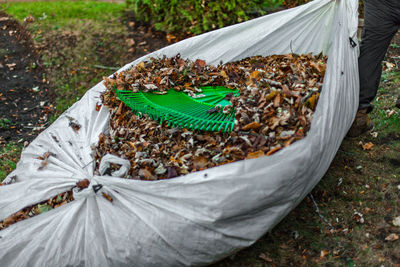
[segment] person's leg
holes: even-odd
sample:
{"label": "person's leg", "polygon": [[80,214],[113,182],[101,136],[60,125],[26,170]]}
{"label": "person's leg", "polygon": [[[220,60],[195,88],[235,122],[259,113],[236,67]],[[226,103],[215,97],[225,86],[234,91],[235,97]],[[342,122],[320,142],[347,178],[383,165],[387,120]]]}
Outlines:
{"label": "person's leg", "polygon": [[369,113],[373,107],[371,103],[376,96],[382,72],[382,62],[393,37],[399,29],[399,21],[398,21],[400,14],[396,14],[398,11],[388,4],[391,1],[373,0],[364,0],[364,27],[360,47],[359,66],[360,88],[360,94],[359,109],[366,109]]}

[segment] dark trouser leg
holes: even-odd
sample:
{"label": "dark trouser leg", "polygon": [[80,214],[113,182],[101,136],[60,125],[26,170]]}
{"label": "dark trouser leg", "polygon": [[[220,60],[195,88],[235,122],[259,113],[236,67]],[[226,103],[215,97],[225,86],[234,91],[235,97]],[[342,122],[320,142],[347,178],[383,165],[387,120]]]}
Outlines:
{"label": "dark trouser leg", "polygon": [[365,10],[364,31],[363,29],[362,40],[360,47],[359,67],[360,83],[360,94],[359,109],[367,108],[369,113],[373,107],[371,103],[376,96],[382,72],[382,62],[391,41],[393,37],[399,29],[399,23],[400,13],[398,9],[393,9],[380,0],[365,0],[364,6]]}

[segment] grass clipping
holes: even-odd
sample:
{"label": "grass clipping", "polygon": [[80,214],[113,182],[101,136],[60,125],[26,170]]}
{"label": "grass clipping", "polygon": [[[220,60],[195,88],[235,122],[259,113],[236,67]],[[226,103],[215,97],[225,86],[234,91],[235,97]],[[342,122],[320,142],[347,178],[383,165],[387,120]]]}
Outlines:
{"label": "grass clipping", "polygon": [[[132,179],[153,180],[170,178],[240,160],[256,158],[270,155],[304,137],[310,127],[312,118],[322,87],[326,66],[327,58],[322,56],[288,54],[284,55],[274,55],[266,57],[257,56],[216,66],[207,65],[205,61],[198,59],[194,61],[181,58],[179,54],[173,58],[152,58],[146,62],[141,62],[130,69],[119,73],[110,78],[103,78],[107,90],[101,95],[102,103],[110,109],[111,114],[109,135],[101,134],[98,145],[94,148],[97,170],[102,157],[108,153],[130,160],[131,166],[126,178]],[[114,89],[162,93],[168,90],[182,91],[192,96],[200,91],[199,86],[223,86],[240,91],[240,96],[236,97],[229,95],[227,97],[236,112],[235,124],[232,132],[210,132],[168,127],[166,123],[162,124],[136,115],[116,97]],[[116,165],[111,165],[110,172],[119,167]]]}

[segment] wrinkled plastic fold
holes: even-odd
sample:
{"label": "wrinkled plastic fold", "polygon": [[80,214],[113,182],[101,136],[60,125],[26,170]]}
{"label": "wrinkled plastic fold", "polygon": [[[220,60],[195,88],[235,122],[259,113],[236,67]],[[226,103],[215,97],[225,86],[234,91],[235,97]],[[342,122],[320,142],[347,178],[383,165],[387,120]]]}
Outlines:
{"label": "wrinkled plastic fold", "polygon": [[[323,53],[329,57],[321,95],[307,137],[268,157],[240,161],[168,180],[156,181],[129,180],[111,176],[95,176],[91,146],[97,144],[100,133],[108,132],[109,112],[104,106],[96,112],[96,104],[105,88],[102,82],[93,87],[77,102],[36,138],[23,152],[16,169],[5,180],[15,179],[15,183],[0,187],[0,220],[25,207],[40,202],[72,188],[78,180],[89,179],[92,185],[101,184],[102,188],[96,193],[92,186],[78,193],[76,200],[50,211],[12,225],[0,232],[0,266],[197,266],[209,264],[252,244],[280,221],[306,196],[325,174],[354,118],[357,109],[359,88],[357,59],[358,49],[351,46],[349,37],[356,41],[358,2],[354,0],[316,0],[305,5],[221,29],[181,41],[143,57],[123,67],[120,71],[151,57],[172,56],[180,53],[183,58],[204,59],[209,64],[219,64],[242,59],[248,56],[293,53]],[[37,158],[47,152],[52,152],[46,166],[41,168],[42,161]],[[114,198],[112,203],[102,196],[102,191]],[[71,123],[81,124],[80,130],[72,129]]]}

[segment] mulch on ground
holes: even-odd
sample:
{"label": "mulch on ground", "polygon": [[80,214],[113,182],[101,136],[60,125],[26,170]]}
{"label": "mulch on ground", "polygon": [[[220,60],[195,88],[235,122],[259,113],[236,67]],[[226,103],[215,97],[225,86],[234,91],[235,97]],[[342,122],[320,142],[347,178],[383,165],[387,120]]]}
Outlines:
{"label": "mulch on ground", "polygon": [[48,87],[46,81],[43,77],[44,72],[41,66],[29,35],[22,25],[17,21],[5,13],[0,12],[0,145],[13,141],[29,141],[35,138],[40,130],[46,126],[52,107],[48,94]]}

